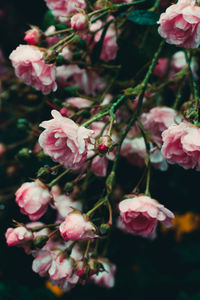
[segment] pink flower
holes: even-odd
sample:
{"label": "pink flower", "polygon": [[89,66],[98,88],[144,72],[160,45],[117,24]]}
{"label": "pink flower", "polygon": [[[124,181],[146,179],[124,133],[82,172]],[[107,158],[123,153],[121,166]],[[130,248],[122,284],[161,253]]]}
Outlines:
{"label": "pink flower", "polygon": [[68,214],[65,220],[60,226],[60,233],[64,240],[88,240],[96,237],[95,230],[96,232],[96,230],[94,226],[91,222],[87,220],[86,216],[78,212],[73,212]]}
{"label": "pink flower", "polygon": [[145,129],[150,132],[150,134],[153,139],[158,145],[162,145],[162,137],[161,135],[163,131],[167,129],[170,125],[174,124],[174,119],[177,115],[175,110],[171,108],[167,107],[154,107],[147,113],[143,113],[141,116],[141,121]]}
{"label": "pink flower", "polygon": [[92,101],[89,100],[84,98],[76,97],[70,97],[72,98],[68,98],[65,102],[65,103],[69,103],[72,106],[79,109],[86,108],[90,107],[92,105]]}
{"label": "pink flower", "polygon": [[[169,76],[170,78],[174,76],[174,74],[183,70],[187,65],[187,64],[184,52],[182,51],[177,51],[172,57],[171,63],[170,66],[171,66]],[[198,69],[198,64],[195,59],[196,58],[192,58],[191,61],[190,66],[193,73],[196,78],[197,76],[197,74],[196,73]]]}
{"label": "pink flower", "polygon": [[[141,167],[145,166],[145,161],[146,155],[147,155],[145,142],[143,137],[139,137],[132,139],[126,138],[123,143],[122,146],[120,154],[125,157],[128,161],[130,163],[135,166]],[[159,149],[154,147],[150,144],[150,163],[156,168],[162,171],[166,171],[168,167],[166,162],[163,157]]]}
{"label": "pink flower", "polygon": [[159,220],[165,227],[170,227],[171,225],[172,218],[174,218],[174,214],[170,211],[160,204],[155,200],[145,195],[141,195],[135,196],[124,200],[119,203],[119,208],[120,216],[118,220],[118,227],[124,231],[134,235],[138,235],[149,238],[155,238],[156,234],[156,228]]}
{"label": "pink flower", "polygon": [[[117,36],[115,28],[113,24],[111,24],[108,28],[107,30],[104,38],[102,50],[100,55],[100,59],[107,62],[116,58],[118,49],[117,40]],[[103,28],[95,33],[94,38],[92,41],[92,45],[90,45],[90,49],[93,49],[94,45],[100,41],[103,32]],[[98,20],[90,26],[90,30],[91,32],[95,32],[95,31],[100,28],[105,24],[100,20]],[[86,38],[88,39],[88,44],[91,42],[90,35]]]}
{"label": "pink flower", "polygon": [[62,53],[63,58],[67,61],[73,60],[72,59],[73,55],[70,49],[68,48],[70,47],[65,46],[62,50],[61,55]]}
{"label": "pink flower", "polygon": [[50,26],[49,26],[45,32],[46,40],[48,46],[50,47],[57,43],[59,40],[58,36],[57,35],[53,35],[48,37],[48,35],[50,35],[54,33],[55,33],[56,29],[57,28],[53,25],[52,25]]}
{"label": "pink flower", "polygon": [[115,277],[116,267],[113,263],[112,265],[108,260],[104,259],[99,259],[98,261],[103,265],[104,271],[99,271],[98,274],[93,275],[89,278],[96,284],[102,287],[109,288],[110,288],[114,287],[115,283]]}
{"label": "pink flower", "polygon": [[37,48],[33,46],[27,45],[20,45],[10,54],[10,58],[13,66],[15,69],[16,76],[24,81],[28,85],[30,85],[34,87],[38,90],[42,91],[43,94],[48,94],[52,91],[56,91],[57,87],[55,80],[56,78],[56,69],[55,65],[51,64],[46,64],[43,57],[44,53]]}
{"label": "pink flower", "polygon": [[8,246],[21,246],[25,245],[27,241],[29,241],[33,240],[34,237],[32,232],[27,229],[26,227],[20,226],[19,227],[13,228],[8,228],[5,235]]}
{"label": "pink flower", "polygon": [[80,169],[84,163],[87,157],[87,150],[89,142],[93,132],[90,130],[82,126],[78,126],[75,122],[69,119],[64,117],[57,111],[53,109],[52,113],[53,119],[41,123],[40,126],[46,129],[40,134],[39,141],[40,145],[43,149],[45,154],[49,156],[55,161],[60,163],[67,168],[74,170]]}
{"label": "pink flower", "polygon": [[178,125],[173,125],[163,132],[162,136],[163,138],[162,154],[167,161],[172,164],[178,164],[186,169],[195,169],[200,171],[200,131],[199,127],[197,127],[187,122],[182,122]]}
{"label": "pink flower", "polygon": [[63,220],[64,219],[65,219],[67,215],[75,209],[80,210],[82,209],[82,203],[78,201],[73,201],[70,197],[65,194],[58,193],[57,190],[57,186],[53,186],[51,192],[53,196],[54,202],[54,206],[57,210],[58,214],[58,218]]}
{"label": "pink flower", "polygon": [[78,87],[82,90],[88,95],[94,95],[98,92],[102,91],[105,87],[105,83],[98,75],[98,74],[93,71],[82,69],[81,69],[76,65],[65,65],[57,67],[57,82],[60,87]]}
{"label": "pink flower", "polygon": [[41,249],[43,250],[40,250],[36,253],[35,258],[33,261],[32,266],[33,271],[37,273],[42,277],[49,275],[48,274],[48,270],[50,269],[52,262],[52,257],[50,251]]}
{"label": "pink flower", "polygon": [[51,195],[48,190],[39,180],[37,180],[33,182],[27,182],[23,184],[22,185],[15,193],[16,197],[16,201],[20,208],[21,213],[28,215],[29,219],[33,221],[37,220],[42,217],[45,213],[47,209],[48,203],[49,203],[51,199]]}
{"label": "pink flower", "polygon": [[177,46],[187,48],[198,48],[200,41],[200,7],[197,5],[196,0],[179,0],[177,3],[167,8],[166,12],[161,14],[159,22],[160,26],[159,25],[158,31],[161,36],[166,39],[167,43],[176,45]]}
{"label": "pink flower", "polygon": [[86,6],[86,4],[84,0],[72,0],[74,1],[68,0],[45,0],[47,5],[49,9],[51,9],[55,17],[60,17],[61,19],[64,17],[69,17],[71,14],[76,13],[78,8],[84,9]]}
{"label": "pink flower", "polygon": [[158,60],[158,61],[154,69],[154,74],[159,77],[162,78],[166,75],[167,71],[168,63],[168,58],[161,58],[159,59]]}
{"label": "pink flower", "polygon": [[40,29],[36,26],[31,26],[31,29],[27,31],[26,32],[26,36],[25,34],[24,40],[30,45],[36,45],[40,42],[41,34]]}
{"label": "pink flower", "polygon": [[76,30],[78,31],[82,31],[86,29],[88,24],[88,22],[87,15],[85,15],[82,13],[78,13],[74,15],[73,15],[71,19],[71,28]]}
{"label": "pink flower", "polygon": [[93,158],[91,166],[91,170],[96,176],[101,177],[105,177],[107,175],[108,159],[105,157],[97,156]]}

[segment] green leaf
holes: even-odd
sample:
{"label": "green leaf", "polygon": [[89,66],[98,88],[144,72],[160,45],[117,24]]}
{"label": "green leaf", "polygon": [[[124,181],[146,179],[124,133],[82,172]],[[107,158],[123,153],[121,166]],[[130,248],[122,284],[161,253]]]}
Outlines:
{"label": "green leaf", "polygon": [[53,15],[51,10],[50,10],[48,11],[47,11],[44,17],[44,19],[43,24],[44,28],[48,28],[49,26],[57,24],[56,23],[56,21]]}
{"label": "green leaf", "polygon": [[159,15],[158,13],[146,10],[134,10],[128,18],[128,20],[140,25],[156,25],[158,20],[159,20]]}

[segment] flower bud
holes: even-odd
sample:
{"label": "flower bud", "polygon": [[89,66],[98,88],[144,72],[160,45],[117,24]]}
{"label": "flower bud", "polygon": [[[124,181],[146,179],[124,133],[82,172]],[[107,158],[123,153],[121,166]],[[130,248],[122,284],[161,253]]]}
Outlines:
{"label": "flower bud", "polygon": [[57,56],[56,51],[51,49],[47,49],[44,55],[44,59],[46,63],[49,63],[55,61]]}
{"label": "flower bud", "polygon": [[110,225],[108,224],[101,224],[100,228],[100,232],[103,236],[104,235],[110,230]]}
{"label": "flower bud", "polygon": [[108,135],[104,135],[106,136],[102,136],[96,140],[96,142],[95,146],[98,152],[102,154],[106,154],[110,149],[112,145],[112,140],[110,136]]}
{"label": "flower bud", "polygon": [[69,194],[71,194],[73,191],[73,184],[71,182],[67,182],[64,187],[64,191]]}
{"label": "flower bud", "polygon": [[40,43],[41,36],[41,32],[39,28],[36,26],[31,26],[31,30],[30,28],[27,32],[26,30],[26,36],[25,34],[24,40],[30,45],[36,45]]}
{"label": "flower bud", "polygon": [[76,30],[78,31],[82,31],[86,29],[88,25],[88,20],[87,15],[86,15],[82,13],[78,13],[74,15],[73,15],[71,19],[71,28]]}
{"label": "flower bud", "polygon": [[45,236],[40,235],[36,237],[33,243],[35,247],[40,248],[41,248],[45,245],[49,238],[50,237],[43,235]]}

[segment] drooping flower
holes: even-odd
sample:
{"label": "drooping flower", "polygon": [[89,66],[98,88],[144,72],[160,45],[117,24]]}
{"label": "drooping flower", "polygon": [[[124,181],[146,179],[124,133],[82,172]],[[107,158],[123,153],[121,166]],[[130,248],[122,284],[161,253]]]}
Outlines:
{"label": "drooping flower", "polygon": [[27,45],[20,45],[11,53],[9,58],[11,59],[12,64],[15,69],[16,76],[24,81],[28,85],[32,86],[39,90],[44,94],[48,94],[52,91],[56,91],[57,85],[55,81],[56,77],[56,68],[54,64],[49,64],[45,63],[44,58],[44,53],[38,48],[33,46]]}
{"label": "drooping flower", "polygon": [[47,188],[43,185],[41,181],[37,180],[33,182],[27,182],[23,184],[22,185],[15,193],[16,197],[16,201],[20,208],[21,213],[28,215],[29,219],[33,221],[37,220],[42,217],[45,213],[47,209],[49,203],[51,199],[51,195]]}
{"label": "drooping flower", "polygon": [[77,240],[86,240],[95,238],[97,236],[95,232],[96,232],[95,226],[88,220],[87,220],[86,216],[78,212],[73,212],[68,214],[65,220],[60,226],[60,232],[63,239],[67,241],[70,240],[72,241]]}
{"label": "drooping flower", "polygon": [[115,279],[116,265],[115,265],[111,263],[106,259],[98,259],[98,263],[99,261],[102,265],[104,269],[104,271],[99,271],[98,274],[95,274],[90,277],[91,280],[96,284],[102,287],[109,288],[110,288],[114,287],[115,283]]}
{"label": "drooping flower", "polygon": [[174,124],[164,131],[162,135],[163,140],[162,153],[164,157],[169,163],[174,164],[178,164],[186,169],[195,169],[200,171],[200,128],[195,126],[190,123],[185,121],[180,123],[179,125]]}
{"label": "drooping flower", "polygon": [[177,46],[187,48],[197,48],[200,44],[200,7],[197,5],[196,0],[179,0],[176,4],[171,5],[165,12],[161,14],[159,22],[160,25],[158,29],[159,34],[165,39],[166,39],[167,43],[176,45]]}
{"label": "drooping flower", "polygon": [[118,220],[118,227],[124,231],[131,234],[135,235],[139,235],[145,237],[153,239],[156,235],[156,229],[158,222],[160,222],[167,227],[170,227],[172,224],[172,219],[174,218],[174,214],[169,210],[155,200],[146,195],[142,195],[134,196],[124,200],[119,203],[119,208],[120,216]]}
{"label": "drooping flower", "polygon": [[46,129],[41,133],[39,138],[39,142],[45,154],[49,156],[55,161],[60,163],[66,167],[73,170],[77,170],[81,168],[85,161],[87,157],[87,150],[89,142],[93,132],[90,130],[82,126],[78,126],[75,122],[69,119],[64,117],[57,111],[53,109],[52,113],[53,119],[41,123],[40,126]]}

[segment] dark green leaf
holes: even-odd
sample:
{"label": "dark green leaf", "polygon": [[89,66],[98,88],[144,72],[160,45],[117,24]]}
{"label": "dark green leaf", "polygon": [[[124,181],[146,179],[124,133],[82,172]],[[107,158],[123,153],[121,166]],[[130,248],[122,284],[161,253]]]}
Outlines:
{"label": "dark green leaf", "polygon": [[146,10],[134,10],[129,17],[128,20],[140,25],[155,25],[159,19],[159,15],[158,13]]}

